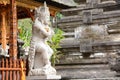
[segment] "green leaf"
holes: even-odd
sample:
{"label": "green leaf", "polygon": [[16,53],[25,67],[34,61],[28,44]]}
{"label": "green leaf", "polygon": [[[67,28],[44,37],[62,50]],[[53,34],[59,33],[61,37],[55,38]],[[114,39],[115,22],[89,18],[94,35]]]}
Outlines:
{"label": "green leaf", "polygon": [[22,46],[25,47],[30,45],[30,39],[31,41],[30,37],[32,36],[32,24],[30,23],[32,23],[31,19],[27,18],[27,19],[18,20],[18,26],[20,30],[19,35],[20,39],[21,39],[26,43]]}
{"label": "green leaf", "polygon": [[54,53],[53,54],[51,58],[51,61],[53,66],[60,61],[59,60],[59,59],[61,55],[60,51],[56,50],[61,47],[60,46],[59,44],[61,40],[61,39],[65,38],[63,36],[63,31],[57,28],[54,29],[55,35],[53,35],[52,39],[48,41],[48,43],[53,50]]}

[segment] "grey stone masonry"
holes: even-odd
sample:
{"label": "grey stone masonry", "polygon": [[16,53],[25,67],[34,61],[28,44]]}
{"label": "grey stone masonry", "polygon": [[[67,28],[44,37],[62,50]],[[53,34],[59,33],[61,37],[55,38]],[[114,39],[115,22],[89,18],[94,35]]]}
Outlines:
{"label": "grey stone masonry", "polygon": [[60,80],[61,78],[61,76],[59,75],[45,75],[43,76],[27,76],[26,80]]}

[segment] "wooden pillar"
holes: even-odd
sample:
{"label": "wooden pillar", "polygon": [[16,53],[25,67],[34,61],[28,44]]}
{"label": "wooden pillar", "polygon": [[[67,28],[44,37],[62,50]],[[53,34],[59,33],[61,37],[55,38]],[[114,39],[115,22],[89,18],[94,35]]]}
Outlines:
{"label": "wooden pillar", "polygon": [[1,15],[2,13],[2,47],[5,51],[7,43],[6,42],[6,34],[7,36],[6,31],[6,24],[5,20],[6,12],[2,12]]}
{"label": "wooden pillar", "polygon": [[9,41],[10,49],[9,48],[10,53],[9,53],[11,58],[16,59],[17,57],[17,10],[16,12],[17,8],[16,10],[16,4],[15,0],[10,0],[10,14],[11,12],[10,17],[10,37]]}

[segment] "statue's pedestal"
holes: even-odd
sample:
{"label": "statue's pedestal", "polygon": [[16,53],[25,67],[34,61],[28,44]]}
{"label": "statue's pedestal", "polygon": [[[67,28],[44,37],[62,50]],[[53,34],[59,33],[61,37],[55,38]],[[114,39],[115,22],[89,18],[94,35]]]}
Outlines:
{"label": "statue's pedestal", "polygon": [[60,80],[61,78],[61,76],[59,75],[46,75],[44,76],[27,76],[26,80]]}

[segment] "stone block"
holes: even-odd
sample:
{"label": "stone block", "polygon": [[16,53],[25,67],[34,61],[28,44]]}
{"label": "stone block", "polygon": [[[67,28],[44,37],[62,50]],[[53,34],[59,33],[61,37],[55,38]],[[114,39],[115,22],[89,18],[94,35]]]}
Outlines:
{"label": "stone block", "polygon": [[84,11],[83,12],[83,23],[88,24],[92,23],[92,11],[88,10]]}
{"label": "stone block", "polygon": [[86,3],[91,3],[95,4],[96,3],[100,3],[102,1],[100,0],[86,0]]}
{"label": "stone block", "polygon": [[40,75],[42,76],[28,76],[27,75],[26,80],[60,80],[61,78],[61,76],[59,75],[42,75],[44,76]]}

